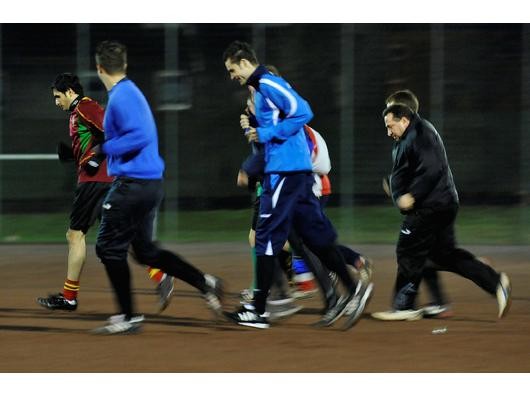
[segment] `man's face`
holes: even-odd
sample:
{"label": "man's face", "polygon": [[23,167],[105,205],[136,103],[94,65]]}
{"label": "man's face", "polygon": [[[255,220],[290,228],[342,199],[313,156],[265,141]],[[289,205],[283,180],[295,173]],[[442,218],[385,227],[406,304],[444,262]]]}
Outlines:
{"label": "man's face", "polygon": [[54,88],[52,93],[55,101],[55,105],[65,111],[68,111],[73,100],[78,96],[72,89],[68,89],[65,93],[60,92],[55,89]]}
{"label": "man's face", "polygon": [[407,118],[403,117],[401,119],[395,118],[393,113],[388,113],[384,118],[385,125],[387,130],[387,135],[392,138],[396,141],[400,140],[400,139],[410,123],[410,122]]}
{"label": "man's face", "polygon": [[256,68],[251,63],[244,59],[243,59],[239,63],[232,63],[228,58],[225,63],[226,70],[228,71],[231,80],[237,80],[241,85],[245,85],[248,79],[253,72]]}

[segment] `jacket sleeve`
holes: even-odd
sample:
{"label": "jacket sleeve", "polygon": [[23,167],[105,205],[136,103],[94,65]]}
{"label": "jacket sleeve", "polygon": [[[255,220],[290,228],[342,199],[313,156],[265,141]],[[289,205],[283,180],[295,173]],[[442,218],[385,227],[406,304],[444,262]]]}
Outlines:
{"label": "jacket sleeve", "polygon": [[249,155],[241,165],[241,169],[245,171],[249,177],[259,178],[263,176],[265,167],[265,160],[264,151],[262,150],[256,152]]}
{"label": "jacket sleeve", "polygon": [[316,141],[316,155],[312,158],[312,162],[313,172],[319,175],[326,175],[330,172],[331,168],[331,163],[327,146],[322,136],[316,131],[312,128]]}
{"label": "jacket sleeve", "polygon": [[88,126],[91,133],[95,138],[96,142],[101,142],[104,138],[103,125],[104,111],[102,107],[93,100],[85,101],[87,100],[82,100],[79,104],[77,108],[77,112],[83,123]]}
{"label": "jacket sleeve", "polygon": [[134,102],[129,102],[127,106],[108,106],[106,116],[110,118],[106,123],[107,128],[111,128],[115,130],[106,134],[112,138],[106,140],[102,147],[102,151],[109,155],[121,156],[129,153],[138,151],[148,145],[151,141],[150,137],[146,131],[142,126],[146,118],[152,116],[145,112],[141,106],[135,106]]}
{"label": "jacket sleeve", "polygon": [[399,197],[409,192],[409,181],[410,179],[409,174],[410,174],[409,170],[410,164],[407,152],[405,150],[396,160],[393,166],[392,172],[390,176],[389,181],[393,203],[396,204]]}
{"label": "jacket sleeve", "polygon": [[435,187],[443,173],[443,160],[439,157],[442,152],[441,143],[436,133],[427,130],[420,134],[413,144],[416,159],[413,164],[413,177],[410,184],[409,191],[417,202],[421,202]]}
{"label": "jacket sleeve", "polygon": [[266,127],[257,127],[260,143],[268,142],[274,139],[284,140],[295,134],[307,123],[312,119],[313,114],[308,103],[295,92],[289,85],[284,83],[280,80],[274,80],[267,78],[261,78],[259,89],[264,98],[270,106],[277,109],[286,116],[282,119],[278,119],[277,124]]}

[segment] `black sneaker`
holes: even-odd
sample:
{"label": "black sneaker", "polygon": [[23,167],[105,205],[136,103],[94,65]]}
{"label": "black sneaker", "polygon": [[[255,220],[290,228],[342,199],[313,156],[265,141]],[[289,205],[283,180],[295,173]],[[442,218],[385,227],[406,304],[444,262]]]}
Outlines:
{"label": "black sneaker", "polygon": [[240,325],[250,327],[265,329],[270,327],[267,318],[262,315],[260,315],[253,309],[248,308],[244,306],[237,311],[230,313],[225,313],[226,317],[232,321]]}
{"label": "black sneaker", "polygon": [[77,299],[72,300],[68,300],[64,297],[62,293],[59,293],[54,295],[50,295],[46,298],[41,297],[37,299],[37,303],[42,306],[48,309],[53,310],[58,310],[75,311],[77,308]]}
{"label": "black sneaker", "polygon": [[341,329],[346,330],[354,326],[358,322],[372,295],[373,289],[373,283],[369,283],[366,287],[363,282],[359,281],[356,291],[355,296],[348,305],[345,310],[346,322]]}

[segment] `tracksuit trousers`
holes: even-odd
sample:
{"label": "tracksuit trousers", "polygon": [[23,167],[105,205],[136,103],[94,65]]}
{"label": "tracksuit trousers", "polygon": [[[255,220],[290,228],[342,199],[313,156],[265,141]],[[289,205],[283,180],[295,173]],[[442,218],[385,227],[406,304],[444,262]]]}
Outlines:
{"label": "tracksuit trousers", "polygon": [[[456,247],[456,243],[454,225],[458,210],[458,206],[435,210],[428,208],[414,210],[406,215],[401,228],[396,249],[398,268],[394,291],[393,308],[397,310],[415,309],[415,302],[421,280],[430,271],[447,271],[455,273],[472,281],[489,294],[494,295],[500,276],[494,269],[477,259],[472,253]],[[426,269],[426,263],[429,258],[435,266]]]}

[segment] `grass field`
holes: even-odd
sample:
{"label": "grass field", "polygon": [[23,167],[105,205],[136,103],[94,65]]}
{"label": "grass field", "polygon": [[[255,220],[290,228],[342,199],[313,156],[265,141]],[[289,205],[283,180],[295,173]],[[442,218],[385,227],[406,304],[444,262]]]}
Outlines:
{"label": "grass field", "polygon": [[[251,209],[236,210],[195,211],[165,212],[160,215],[158,221],[158,239],[165,242],[228,242],[246,240],[250,223]],[[457,222],[457,236],[461,244],[520,245],[530,244],[530,208],[521,206],[510,207],[498,206],[470,206],[461,208]],[[352,208],[328,208],[326,212],[338,230],[341,242],[349,244],[379,243],[392,244],[396,240],[402,217],[396,209],[390,206],[361,206]],[[50,214],[12,214],[0,216],[0,242],[5,243],[64,243],[69,217],[69,213],[54,213]],[[96,230],[89,231],[88,239],[90,243],[95,240]]]}

